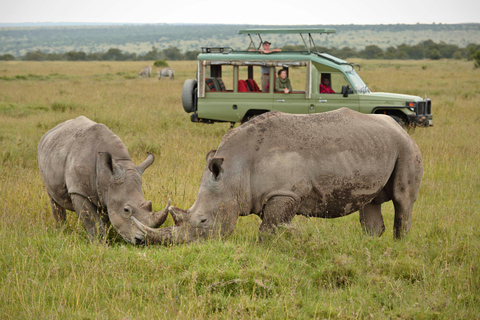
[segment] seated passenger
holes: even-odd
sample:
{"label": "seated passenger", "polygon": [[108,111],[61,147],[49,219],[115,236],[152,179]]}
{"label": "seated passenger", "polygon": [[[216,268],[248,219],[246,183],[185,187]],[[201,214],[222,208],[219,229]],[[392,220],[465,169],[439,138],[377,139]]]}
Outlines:
{"label": "seated passenger", "polygon": [[275,91],[277,91],[287,93],[292,92],[292,87],[289,78],[287,78],[287,71],[286,69],[282,69],[278,71],[278,76],[275,80]]}
{"label": "seated passenger", "polygon": [[320,87],[320,93],[334,94],[335,92],[331,89],[330,85],[330,81],[329,81],[328,77],[322,77]]}

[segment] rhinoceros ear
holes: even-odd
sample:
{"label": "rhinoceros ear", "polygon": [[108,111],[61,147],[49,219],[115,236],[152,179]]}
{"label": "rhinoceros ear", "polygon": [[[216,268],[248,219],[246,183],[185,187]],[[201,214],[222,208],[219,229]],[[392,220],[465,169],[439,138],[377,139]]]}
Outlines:
{"label": "rhinoceros ear", "polygon": [[115,162],[112,158],[111,154],[108,152],[100,152],[98,153],[97,162],[97,173],[99,168],[101,168],[110,173],[112,176],[117,177],[121,176],[123,172],[123,169],[115,163]]}
{"label": "rhinoceros ear", "polygon": [[148,152],[148,154],[146,160],[144,160],[144,162],[137,166],[137,168],[141,175],[142,175],[145,170],[154,162],[154,156],[153,154]]}
{"label": "rhinoceros ear", "polygon": [[206,157],[206,161],[207,163],[212,159],[215,154],[217,150],[211,150],[207,153]]}
{"label": "rhinoceros ear", "polygon": [[223,165],[224,158],[214,158],[210,160],[208,167],[211,172],[212,172],[215,179],[219,179],[218,178],[222,171],[223,173],[222,163]]}

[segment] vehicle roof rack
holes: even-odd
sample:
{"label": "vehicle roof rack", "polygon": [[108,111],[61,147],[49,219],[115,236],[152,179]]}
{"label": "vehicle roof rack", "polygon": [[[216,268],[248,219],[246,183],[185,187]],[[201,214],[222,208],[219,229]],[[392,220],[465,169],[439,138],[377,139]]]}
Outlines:
{"label": "vehicle roof rack", "polygon": [[215,53],[232,52],[233,50],[233,48],[229,47],[202,47],[202,53]]}
{"label": "vehicle roof rack", "polygon": [[[256,29],[243,29],[239,30],[239,34],[248,34],[251,41],[248,48],[249,50],[251,47],[255,48],[255,45],[251,35],[254,34],[258,35],[260,41],[259,45],[256,50],[259,50],[263,42],[260,34],[300,34],[305,46],[306,50],[311,53],[310,48],[311,47],[315,47],[317,53],[320,53],[313,39],[312,34],[327,34],[336,33],[336,30],[332,28],[258,28]],[[308,37],[310,46],[306,42],[302,34],[308,34]]]}

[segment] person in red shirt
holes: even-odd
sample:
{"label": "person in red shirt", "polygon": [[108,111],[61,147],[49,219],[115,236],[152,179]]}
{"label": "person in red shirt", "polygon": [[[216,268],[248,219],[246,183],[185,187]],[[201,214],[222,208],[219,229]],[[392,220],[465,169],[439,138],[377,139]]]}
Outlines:
{"label": "person in red shirt", "polygon": [[328,77],[323,77],[321,80],[320,89],[320,93],[334,94],[335,92],[331,89],[330,85],[330,81],[329,81]]}

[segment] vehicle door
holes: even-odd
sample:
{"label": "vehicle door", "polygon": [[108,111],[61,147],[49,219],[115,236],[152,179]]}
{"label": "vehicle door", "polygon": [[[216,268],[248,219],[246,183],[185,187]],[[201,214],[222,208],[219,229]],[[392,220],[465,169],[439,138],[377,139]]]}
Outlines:
{"label": "vehicle door", "polygon": [[[270,85],[273,89],[273,109],[284,112],[298,114],[304,114],[309,113],[310,99],[309,100],[310,92],[310,64],[306,62],[293,62],[287,63],[280,64],[280,66],[275,68],[275,77],[270,79]],[[287,76],[290,81],[293,90],[289,93],[283,93],[285,92],[275,90],[275,82],[279,71],[283,69],[287,71]]]}
{"label": "vehicle door", "polygon": [[359,97],[353,86],[349,81],[345,74],[339,71],[329,71],[318,72],[318,84],[313,88],[312,99],[315,112],[324,112],[338,109],[344,107],[357,111],[359,111]]}

